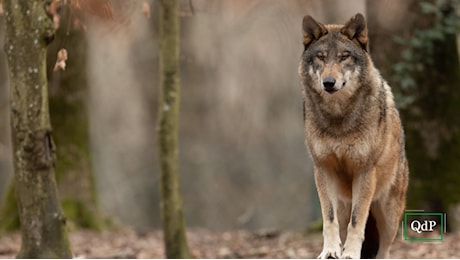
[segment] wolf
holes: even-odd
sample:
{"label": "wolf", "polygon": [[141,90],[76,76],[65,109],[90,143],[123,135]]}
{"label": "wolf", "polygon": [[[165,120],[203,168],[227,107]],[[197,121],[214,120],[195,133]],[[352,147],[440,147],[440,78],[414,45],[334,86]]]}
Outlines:
{"label": "wolf", "polygon": [[315,182],[320,200],[323,222],[323,249],[318,258],[388,258],[390,247],[397,233],[399,222],[404,211],[409,172],[405,151],[404,133],[391,90],[374,65],[369,54],[368,32],[364,16],[358,13],[343,25],[324,25],[307,15],[302,20],[304,49],[299,66],[299,74],[302,85],[303,105],[303,112],[305,124],[305,141],[314,164]]}

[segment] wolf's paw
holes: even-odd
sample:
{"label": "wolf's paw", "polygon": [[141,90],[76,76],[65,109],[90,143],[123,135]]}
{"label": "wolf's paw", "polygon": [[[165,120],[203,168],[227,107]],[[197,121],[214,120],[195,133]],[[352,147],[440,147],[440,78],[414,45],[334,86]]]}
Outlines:
{"label": "wolf's paw", "polygon": [[344,254],[346,253],[342,254],[340,258],[343,259],[360,259],[360,253],[356,254]]}
{"label": "wolf's paw", "polygon": [[360,250],[356,249],[352,250],[347,250],[347,248],[346,247],[340,257],[342,259],[360,259]]}
{"label": "wolf's paw", "polygon": [[337,248],[324,248],[320,255],[319,254],[318,259],[336,259],[340,258],[341,253],[340,246],[335,247]]}
{"label": "wolf's paw", "polygon": [[345,259],[360,259],[361,254],[361,250],[362,244],[363,239],[358,238],[356,239],[351,239],[354,237],[349,237],[346,242],[341,255],[340,258]]}

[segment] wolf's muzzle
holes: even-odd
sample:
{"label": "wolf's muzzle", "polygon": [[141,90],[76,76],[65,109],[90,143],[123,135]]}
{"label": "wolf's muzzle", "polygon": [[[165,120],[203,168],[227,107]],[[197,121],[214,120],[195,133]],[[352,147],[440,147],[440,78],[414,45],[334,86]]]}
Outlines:
{"label": "wolf's muzzle", "polygon": [[326,77],[323,81],[323,86],[326,92],[331,93],[333,93],[337,91],[339,89],[335,88],[336,80],[332,77]]}

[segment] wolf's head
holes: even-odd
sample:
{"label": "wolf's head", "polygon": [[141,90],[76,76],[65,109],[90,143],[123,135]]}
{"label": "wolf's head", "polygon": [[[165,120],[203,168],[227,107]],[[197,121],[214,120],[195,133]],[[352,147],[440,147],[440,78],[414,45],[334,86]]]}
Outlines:
{"label": "wolf's head", "polygon": [[362,14],[357,14],[344,25],[324,25],[316,21],[310,16],[304,16],[302,25],[304,40],[303,39],[304,51],[299,69],[299,73],[306,91],[314,91],[318,94],[325,97],[333,96],[337,95],[342,96],[338,92],[346,93],[350,96],[360,87],[358,83],[363,81],[364,74],[366,73],[366,68],[370,61],[368,53],[368,37],[366,23]]}

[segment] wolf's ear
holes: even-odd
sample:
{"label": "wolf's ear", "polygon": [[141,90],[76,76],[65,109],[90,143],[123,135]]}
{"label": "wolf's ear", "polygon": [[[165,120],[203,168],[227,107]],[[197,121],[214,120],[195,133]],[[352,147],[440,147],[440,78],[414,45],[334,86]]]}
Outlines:
{"label": "wolf's ear", "polygon": [[303,18],[302,26],[304,39],[303,42],[305,49],[306,49],[314,42],[324,35],[327,34],[327,30],[325,26],[315,20],[311,17],[311,16],[307,15]]}
{"label": "wolf's ear", "polygon": [[367,52],[368,52],[368,33],[366,23],[364,16],[360,13],[358,13],[349,20],[343,27],[340,31],[342,34],[346,36],[356,44]]}

